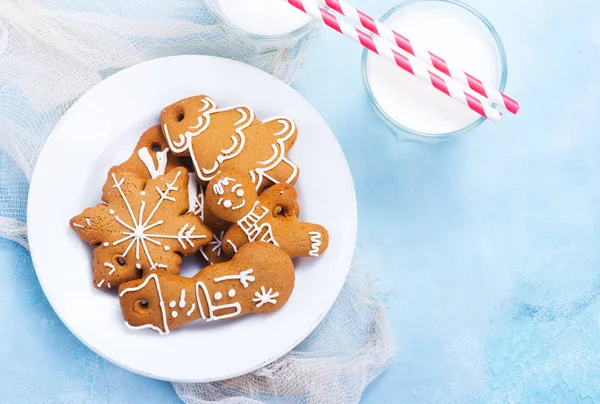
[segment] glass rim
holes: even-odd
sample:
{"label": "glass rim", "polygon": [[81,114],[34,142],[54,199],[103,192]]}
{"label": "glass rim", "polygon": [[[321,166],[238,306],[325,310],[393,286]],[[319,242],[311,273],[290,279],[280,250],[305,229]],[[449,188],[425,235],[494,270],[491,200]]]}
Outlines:
{"label": "glass rim", "polygon": [[311,17],[310,21],[296,29],[292,31],[280,34],[273,35],[265,34],[256,34],[242,29],[234,25],[224,18],[222,14],[218,10],[215,4],[215,0],[206,0],[206,4],[208,8],[219,22],[221,24],[225,26],[239,35],[254,40],[270,42],[280,41],[302,36],[310,31],[318,22],[317,20]]}
{"label": "glass rim", "polygon": [[[413,136],[427,138],[433,140],[451,138],[475,129],[488,119],[483,117],[479,118],[467,126],[458,130],[449,132],[434,134],[417,131],[404,126],[397,122],[388,115],[377,101],[372,91],[367,74],[367,64],[370,51],[365,49],[362,56],[361,64],[363,83],[365,86],[372,104],[376,107],[377,111],[386,123],[392,128]],[[500,58],[501,74],[498,90],[504,92],[507,80],[507,60],[504,46],[498,33],[491,23],[478,11],[470,6],[457,0],[408,0],[392,8],[381,17],[381,22],[385,23],[388,19],[404,8],[418,3],[435,2],[452,4],[462,8],[476,17],[484,24],[491,34],[497,46]],[[497,103],[492,103],[491,106],[496,107]]]}

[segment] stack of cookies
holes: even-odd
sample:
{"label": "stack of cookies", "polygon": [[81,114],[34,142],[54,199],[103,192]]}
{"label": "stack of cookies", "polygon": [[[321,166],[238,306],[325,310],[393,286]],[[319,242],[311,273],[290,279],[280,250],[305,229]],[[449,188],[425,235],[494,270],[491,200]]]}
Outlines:
{"label": "stack of cookies", "polygon": [[[93,283],[97,289],[117,289],[125,322],[130,328],[151,328],[163,334],[196,319],[212,320],[229,319],[251,313],[267,313],[277,310],[287,302],[293,290],[295,278],[292,257],[317,257],[328,248],[328,232],[323,226],[299,221],[299,207],[294,186],[300,170],[286,155],[296,141],[298,133],[295,123],[289,118],[277,117],[259,121],[248,106],[218,108],[211,98],[202,95],[183,99],[161,111],[160,124],[143,133],[131,157],[121,164],[110,169],[102,191],[102,203],[86,209],[69,222],[81,238],[93,246]],[[182,262],[189,256],[204,260],[208,264],[190,279],[179,275]]]}

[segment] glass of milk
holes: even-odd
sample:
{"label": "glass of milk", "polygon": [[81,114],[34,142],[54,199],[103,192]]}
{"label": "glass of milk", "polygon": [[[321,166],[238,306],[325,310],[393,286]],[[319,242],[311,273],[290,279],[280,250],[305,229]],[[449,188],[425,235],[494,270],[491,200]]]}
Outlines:
{"label": "glass of milk", "polygon": [[312,29],[317,24],[316,20],[282,0],[206,0],[207,5],[219,21],[222,27],[242,40],[246,40],[255,45],[270,45],[275,46],[282,45],[293,46],[298,40]]}
{"label": "glass of milk", "polygon": [[[401,4],[385,14],[381,21],[416,44],[442,57],[451,65],[455,65],[491,86],[504,91],[507,75],[507,63],[503,45],[493,26],[477,11],[466,5],[454,0],[412,0]],[[375,110],[400,138],[418,140],[435,143],[475,129],[485,121],[481,116],[381,57],[365,50],[362,61],[363,79]],[[493,105],[481,96],[482,101]]]}

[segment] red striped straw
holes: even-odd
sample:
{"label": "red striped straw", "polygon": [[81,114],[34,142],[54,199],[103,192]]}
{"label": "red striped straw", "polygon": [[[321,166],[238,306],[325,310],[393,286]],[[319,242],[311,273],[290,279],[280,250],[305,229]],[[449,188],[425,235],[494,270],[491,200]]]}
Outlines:
{"label": "red striped straw", "polygon": [[325,0],[327,6],[345,16],[355,23],[360,24],[373,33],[380,36],[391,43],[396,44],[404,51],[416,57],[449,77],[452,77],[482,96],[496,103],[511,113],[516,114],[519,109],[519,105],[517,101],[506,95],[494,88],[486,85],[481,81],[473,76],[454,66],[450,65],[441,57],[421,47],[417,46],[407,38],[376,20],[342,0]]}
{"label": "red striped straw", "polygon": [[483,103],[476,97],[463,90],[462,85],[450,77],[444,79],[432,69],[412,55],[403,53],[403,51],[378,36],[372,37],[342,20],[308,0],[287,0],[289,4],[304,12],[347,37],[359,43],[369,50],[391,61],[407,72],[429,83],[437,90],[462,103],[485,118],[497,123],[500,119],[501,113],[488,105]]}

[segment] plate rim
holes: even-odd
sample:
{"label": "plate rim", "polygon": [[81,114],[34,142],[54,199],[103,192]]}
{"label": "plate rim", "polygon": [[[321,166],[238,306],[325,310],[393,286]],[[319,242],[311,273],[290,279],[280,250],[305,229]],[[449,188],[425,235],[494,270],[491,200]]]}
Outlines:
{"label": "plate rim", "polygon": [[325,308],[318,317],[314,319],[303,335],[299,335],[294,341],[276,354],[254,366],[222,377],[195,379],[171,378],[149,373],[139,369],[135,369],[124,363],[119,358],[109,357],[83,339],[70,323],[55,309],[55,304],[46,292],[46,286],[38,274],[38,263],[44,259],[37,254],[36,242],[29,244],[32,262],[38,281],[46,299],[61,322],[80,342],[97,355],[105,360],[131,372],[157,380],[179,383],[202,383],[218,381],[236,377],[250,373],[271,363],[282,357],[291,351],[309,336],[319,325],[332,308],[346,283],[356,248],[358,225],[358,217],[356,191],[350,167],[338,139],[318,110],[301,94],[295,89],[283,81],[256,67],[231,59],[207,55],[175,55],[152,59],[124,68],[101,81],[89,89],[70,105],[65,114],[61,117],[45,140],[36,160],[30,182],[27,203],[27,235],[36,234],[33,230],[34,226],[29,219],[36,204],[32,203],[37,185],[43,178],[39,168],[39,162],[43,161],[42,156],[48,150],[47,146],[66,121],[70,119],[76,106],[92,96],[97,89],[107,85],[118,78],[123,72],[137,69],[169,59],[176,59],[185,61],[191,59],[215,59],[219,62],[236,64],[243,68],[257,71],[272,80],[282,83],[314,109],[328,128],[342,156],[342,166],[344,173],[344,181],[348,186],[352,196],[351,200],[345,202],[351,204],[352,218],[352,233],[350,239],[352,243],[352,248],[345,273],[344,281],[339,284]]}

